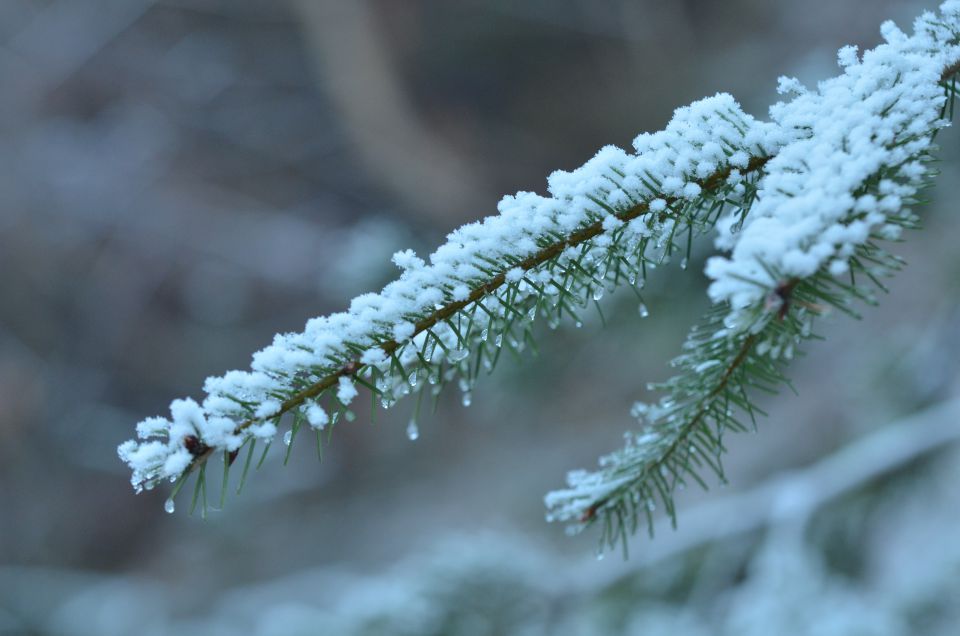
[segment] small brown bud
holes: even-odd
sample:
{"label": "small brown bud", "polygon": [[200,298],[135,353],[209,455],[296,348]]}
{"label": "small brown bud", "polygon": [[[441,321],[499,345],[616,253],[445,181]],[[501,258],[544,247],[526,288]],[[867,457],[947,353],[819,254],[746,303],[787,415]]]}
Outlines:
{"label": "small brown bud", "polygon": [[195,457],[204,454],[209,448],[204,442],[194,435],[188,435],[183,438],[183,446]]}

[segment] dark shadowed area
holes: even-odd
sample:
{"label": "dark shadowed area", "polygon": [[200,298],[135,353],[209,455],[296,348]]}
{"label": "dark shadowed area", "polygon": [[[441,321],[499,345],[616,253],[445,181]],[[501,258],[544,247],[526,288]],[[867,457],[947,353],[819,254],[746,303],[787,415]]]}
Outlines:
{"label": "dark shadowed area", "polygon": [[[319,463],[310,442],[294,446],[287,467],[276,448],[243,490],[201,521],[182,496],[174,515],[164,513],[165,491],[134,495],[115,449],[144,417],[166,413],[173,397],[202,397],[203,378],[247,365],[276,332],[300,330],[310,317],[344,309],[354,295],[378,289],[398,274],[389,257],[408,246],[425,256],[455,227],[494,212],[502,194],[543,189],[550,171],[577,167],[605,144],[628,146],[637,133],[662,129],[675,108],[719,91],[730,92],[750,113],[765,118],[780,74],[811,84],[837,74],[836,49],[845,44],[873,47],[886,18],[905,26],[932,2],[632,0],[1,0],[0,5],[0,635],[254,634],[872,635],[955,635],[960,616],[960,253],[956,248],[960,135],[949,129],[941,134],[942,173],[923,213],[926,227],[896,249],[910,264],[861,322],[833,315],[820,326],[825,338],[792,366],[797,392],[768,398],[758,434],[729,438],[728,485],[681,493],[678,530],[663,522],[652,541],[642,532],[630,542],[630,558],[595,559],[596,532],[573,537],[544,520],[543,494],[621,443],[633,400],[652,398],[645,385],[666,378],[686,331],[708,306],[701,263],[713,246],[700,244],[688,272],[671,265],[649,281],[644,318],[629,290],[603,298],[606,326],[593,314],[582,327],[540,328],[539,354],[507,360],[478,386],[468,409],[455,389],[444,393],[412,442],[404,432],[413,403],[337,425]],[[796,505],[811,511],[798,522]]]}

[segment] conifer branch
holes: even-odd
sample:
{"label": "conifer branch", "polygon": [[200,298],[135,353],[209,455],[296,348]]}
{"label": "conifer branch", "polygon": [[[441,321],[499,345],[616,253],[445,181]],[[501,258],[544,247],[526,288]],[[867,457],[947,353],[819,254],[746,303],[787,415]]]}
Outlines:
{"label": "conifer branch", "polygon": [[[851,200],[810,237],[804,257],[758,248],[745,260],[754,268],[735,267],[738,247],[753,228],[768,231],[756,217],[782,220],[784,206],[802,206],[818,171],[807,162],[824,146],[836,148],[841,161],[861,158],[849,151],[856,133],[835,134],[827,122],[856,95],[855,89],[832,101],[818,96],[808,108],[821,110],[809,131],[771,160],[758,192],[758,204],[740,228],[731,259],[716,259],[706,268],[716,281],[710,291],[719,302],[708,316],[706,324],[691,334],[684,348],[686,353],[673,362],[683,371],[659,387],[667,394],[657,405],[635,405],[635,413],[645,425],[641,434],[628,435],[626,447],[602,459],[598,472],[574,471],[568,477],[568,488],[548,494],[549,519],[574,522],[573,531],[602,521],[602,547],[623,546],[645,516],[650,534],[654,528],[653,512],[659,502],[676,524],[673,492],[690,480],[707,487],[699,472],[706,469],[723,482],[724,432],[747,430],[746,417],[755,429],[757,409],[750,394],[755,390],[772,392],[789,383],[782,370],[802,342],[813,337],[812,320],[832,308],[859,317],[851,306],[854,300],[877,303],[858,278],[885,292],[880,278],[898,270],[903,262],[880,247],[881,242],[898,237],[901,229],[916,227],[916,218],[907,207],[919,203],[916,194],[929,185],[935,174],[930,168],[933,135],[946,124],[942,118],[952,112],[955,90],[957,23],[946,27],[925,16],[918,21],[917,33],[936,33],[953,47],[952,60],[932,79],[905,62],[881,58],[890,80],[872,88],[889,94],[873,103],[879,118],[889,117],[890,125],[881,124],[861,151],[876,158],[869,173],[847,181]],[[895,111],[908,94],[926,105],[918,123]],[[822,196],[818,182],[808,203],[830,206],[836,203]],[[807,225],[816,217],[816,208],[794,218]],[[905,112],[919,112],[915,104],[901,104]],[[831,237],[827,246],[815,244],[823,234]],[[862,67],[881,56],[865,54]],[[779,175],[784,169],[794,179],[792,184]],[[782,223],[777,230],[788,235],[792,228]],[[820,93],[830,95],[833,88],[849,88],[824,86]]]}
{"label": "conifer branch", "polygon": [[[465,300],[448,302],[415,324],[412,338],[422,334],[471,305],[494,293],[506,283],[507,271],[501,271],[471,291]],[[525,272],[533,270],[556,258],[567,248],[575,248],[604,233],[603,221],[598,221],[550,244],[531,256],[514,265]],[[308,400],[320,395],[334,386],[341,377],[355,376],[363,370],[364,366],[358,357],[354,357],[333,373],[327,375],[285,400],[273,418],[280,417],[298,408]],[[716,192],[729,178],[733,168],[727,167],[702,180],[695,180],[705,193]],[[623,212],[613,213],[621,222],[628,222],[650,211],[648,203],[640,203]],[[750,158],[745,168],[741,171],[744,176],[759,172],[769,160],[770,156],[757,156]],[[196,455],[187,470],[191,472],[207,461],[215,449],[209,448]],[[381,342],[379,346],[387,356],[393,355],[403,344],[393,339]],[[239,424],[234,431],[237,435],[249,427],[262,423],[263,419],[251,418]],[[672,217],[679,221],[677,213],[660,212],[657,216],[658,223],[662,224]],[[681,199],[677,197],[665,197],[666,209],[672,211]]]}
{"label": "conifer branch", "polygon": [[[272,441],[283,414],[293,413],[293,421],[283,440],[290,444],[305,422],[318,433],[341,417],[352,417],[349,405],[357,393],[356,383],[367,387],[385,408],[409,393],[423,390],[422,377],[438,388],[457,378],[467,405],[470,390],[481,368],[492,370],[503,346],[518,352],[533,340],[530,327],[539,312],[553,328],[562,317],[579,322],[578,311],[599,300],[606,290],[627,282],[641,287],[648,271],[682,248],[674,240],[679,236],[691,237],[711,229],[718,217],[750,192],[777,142],[768,127],[742,112],[730,96],[718,95],[679,110],[665,131],[636,139],[636,156],[610,146],[573,173],[554,172],[549,181],[552,198],[523,193],[500,202],[501,214],[453,232],[428,265],[408,250],[393,257],[405,274],[378,294],[357,297],[348,312],[310,321],[304,333],[279,335],[272,346],[254,355],[254,373],[233,372],[206,381],[207,398],[202,407],[191,400],[175,400],[171,406],[172,419],[151,418],[137,425],[142,442],[130,441],[120,447],[120,456],[132,466],[134,487],[150,489],[164,479],[176,480],[175,493],[191,471],[204,475],[204,466],[214,454],[222,453],[227,471],[243,445]],[[416,436],[416,411],[409,429]],[[250,464],[245,461],[243,481]]]}
{"label": "conifer branch", "polygon": [[837,58],[845,73],[809,91],[793,79],[781,78],[779,91],[794,98],[772,106],[770,123],[746,115],[730,96],[721,94],[680,108],[664,131],[636,138],[633,154],[609,145],[573,173],[555,172],[548,180],[549,197],[523,192],[500,202],[500,214],[455,230],[427,262],[408,250],[393,255],[402,275],[378,294],[359,295],[346,312],[311,320],[303,332],[277,335],[272,345],[255,354],[251,370],[207,379],[202,406],[190,399],[173,401],[170,418],[150,418],[137,424],[137,438],[118,447],[138,492],[168,480],[174,483],[167,510],[191,473],[196,475],[191,508],[207,505],[206,473],[211,456],[223,456],[222,503],[233,463],[246,445],[239,488],[245,483],[258,442],[264,444],[257,466],[263,462],[286,414],[291,425],[282,438],[288,447],[305,427],[315,432],[318,453],[324,444],[322,433],[342,419],[353,419],[351,405],[361,385],[386,409],[413,392],[418,394],[407,434],[414,440],[424,390],[435,394],[456,379],[466,406],[480,370],[492,371],[504,347],[518,353],[534,341],[531,327],[538,315],[554,328],[562,318],[580,322],[579,312],[599,303],[606,291],[627,284],[639,294],[649,270],[681,251],[688,255],[694,237],[717,229],[716,247],[723,255],[707,260],[712,308],[686,340],[676,376],[657,387],[666,394],[658,403],[634,405],[642,431],[626,435],[626,447],[602,459],[596,472],[573,471],[566,488],[546,496],[550,519],[571,522],[574,531],[602,521],[602,544],[624,546],[643,518],[652,533],[654,509],[661,504],[675,523],[674,491],[690,481],[708,487],[700,472],[712,472],[723,481],[724,434],[756,427],[755,390],[774,392],[789,382],[782,371],[804,341],[815,338],[813,320],[831,309],[854,315],[853,301],[875,302],[870,285],[884,291],[881,280],[903,264],[880,246],[918,223],[910,208],[932,179],[933,139],[952,114],[960,62],[960,0],[948,0],[938,15],[922,14],[909,37],[889,22],[880,29],[887,43],[860,56],[852,46],[841,49]]}

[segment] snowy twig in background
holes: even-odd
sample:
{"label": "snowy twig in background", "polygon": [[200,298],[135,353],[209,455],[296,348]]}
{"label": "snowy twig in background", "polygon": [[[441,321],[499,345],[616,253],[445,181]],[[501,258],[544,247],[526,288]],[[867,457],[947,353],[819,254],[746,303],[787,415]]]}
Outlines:
{"label": "snowy twig in background", "polygon": [[[403,634],[458,633],[454,617],[466,612],[500,624],[502,633],[607,634],[839,634],[860,633],[865,619],[910,617],[919,606],[923,624],[937,615],[930,605],[940,598],[955,609],[955,588],[930,586],[941,578],[955,584],[958,554],[956,542],[957,496],[948,485],[957,474],[960,401],[953,399],[871,432],[812,464],[780,475],[745,492],[713,498],[684,511],[684,531],[661,536],[628,562],[607,561],[600,566],[590,556],[558,558],[540,541],[518,536],[471,532],[465,536],[432,538],[422,553],[413,554],[387,570],[372,573],[349,562],[287,572],[266,582],[238,581],[203,606],[203,616],[183,615],[182,585],[126,576],[112,576],[38,567],[0,566],[0,591],[22,633],[71,633],[69,625],[81,625],[76,633],[112,634],[197,632],[270,634],[313,633],[365,634],[381,632],[386,622]],[[867,575],[853,576],[832,566],[813,577],[824,555],[813,530],[802,545],[782,543],[785,509],[813,512],[815,525],[839,523],[870,531],[857,534],[857,558],[866,560]],[[924,533],[918,536],[897,499],[903,498],[938,508],[942,514],[923,519]],[[596,628],[599,606],[608,614],[632,615],[644,628]],[[944,631],[905,628],[863,632],[871,634],[953,634],[951,614],[939,617]],[[702,615],[702,630],[668,621],[658,628],[657,616]],[[692,584],[723,587],[719,606],[689,590]],[[863,518],[858,504],[881,490],[885,506]],[[834,607],[838,585],[856,592],[860,602]],[[919,537],[939,546],[930,560],[916,558]],[[910,559],[915,569],[881,567],[892,556]],[[754,630],[745,630],[737,617],[753,607]],[[757,568],[775,556],[772,580],[758,575]],[[814,572],[797,572],[795,560],[801,559]],[[742,611],[713,611],[732,603]],[[797,623],[797,611],[816,621]],[[800,492],[805,506],[782,505],[797,500]],[[726,565],[719,571],[709,564],[717,559]],[[872,535],[883,536],[882,546],[875,546]],[[917,464],[930,476],[918,479]],[[801,593],[815,590],[815,603]],[[516,612],[517,603],[529,611]]]}
{"label": "snowy twig in background", "polygon": [[908,207],[932,176],[927,161],[955,91],[943,83],[957,70],[960,2],[944,3],[940,16],[924,14],[909,38],[889,23],[882,29],[888,43],[865,53],[861,62],[849,46],[839,53],[845,73],[809,92],[794,81],[781,80],[781,91],[797,97],[771,108],[772,122],[757,122],[724,93],[677,110],[666,130],[637,137],[632,154],[609,145],[578,170],[551,174],[547,196],[523,192],[501,201],[498,215],[459,228],[426,262],[409,250],[393,255],[402,276],[379,293],[355,297],[347,312],[310,320],[303,332],[277,335],[272,345],[254,355],[251,372],[235,371],[206,380],[203,405],[189,399],[173,401],[170,418],[150,418],[137,425],[138,437],[119,446],[138,492],[166,480],[176,482],[166,510],[191,473],[197,473],[192,507],[206,502],[206,469],[214,454],[223,457],[223,498],[230,468],[245,445],[241,488],[258,444],[263,444],[262,462],[287,412],[292,415],[283,439],[288,447],[303,430],[314,432],[319,451],[323,430],[348,417],[360,384],[386,409],[410,393],[419,393],[407,434],[415,440],[421,396],[457,380],[466,406],[480,370],[492,371],[504,347],[518,353],[533,343],[532,324],[540,316],[553,328],[566,316],[579,325],[581,310],[598,304],[605,292],[626,283],[639,294],[649,270],[679,252],[688,256],[693,238],[718,227],[717,247],[730,253],[707,262],[714,308],[686,342],[678,376],[660,386],[668,393],[657,405],[637,405],[634,411],[646,425],[622,450],[602,460],[599,472],[571,472],[568,489],[547,495],[550,517],[583,526],[603,520],[605,543],[624,540],[659,503],[673,516],[672,491],[690,479],[706,485],[697,473],[705,464],[722,478],[723,433],[745,429],[741,415],[755,415],[748,388],[774,389],[785,380],[781,370],[799,342],[812,336],[812,319],[831,306],[852,314],[851,300],[870,300],[859,279],[875,281],[900,265],[877,244],[916,222]]}

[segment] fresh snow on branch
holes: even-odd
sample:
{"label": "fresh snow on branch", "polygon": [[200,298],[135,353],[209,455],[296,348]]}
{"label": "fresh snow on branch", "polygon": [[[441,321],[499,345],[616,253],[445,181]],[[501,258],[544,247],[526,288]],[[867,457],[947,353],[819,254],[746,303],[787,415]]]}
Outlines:
{"label": "fresh snow on branch", "polygon": [[923,14],[909,37],[888,22],[881,30],[887,42],[859,58],[854,47],[842,48],[837,58],[845,73],[809,91],[793,79],[781,78],[780,91],[794,99],[771,107],[771,122],[760,122],[744,112],[730,95],[718,94],[677,110],[665,130],[635,138],[632,153],[609,145],[579,169],[550,175],[547,195],[524,192],[503,198],[495,215],[457,229],[426,261],[409,249],[393,255],[401,276],[378,293],[359,295],[345,312],[309,320],[303,332],[276,335],[272,344],[254,355],[250,371],[232,371],[206,380],[204,401],[174,400],[168,418],[150,418],[137,425],[137,438],[118,447],[138,492],[168,480],[176,485],[166,508],[192,472],[198,474],[193,501],[206,498],[205,471],[211,456],[221,455],[225,474],[245,446],[242,486],[257,442],[271,445],[289,412],[284,442],[289,446],[303,429],[316,434],[348,417],[360,384],[386,409],[411,392],[419,394],[407,434],[416,440],[420,398],[456,380],[467,406],[478,373],[493,369],[503,348],[520,351],[533,341],[531,326],[539,316],[552,328],[563,318],[580,324],[580,312],[622,284],[639,294],[649,270],[688,248],[694,237],[717,229],[716,247],[727,255],[710,258],[707,267],[714,310],[692,332],[677,363],[681,373],[661,386],[667,394],[657,405],[636,404],[634,413],[646,427],[628,436],[625,448],[601,460],[598,472],[572,471],[567,489],[547,495],[550,517],[582,527],[603,519],[605,542],[619,541],[660,503],[673,515],[672,492],[706,466],[722,477],[723,432],[743,429],[742,415],[755,415],[746,386],[773,388],[785,381],[780,367],[811,332],[813,318],[830,306],[849,312],[851,300],[868,298],[855,277],[877,280],[900,264],[876,245],[915,223],[908,207],[929,179],[933,135],[944,126],[945,103],[954,93],[943,82],[959,61],[960,1],[942,4],[939,15]]}
{"label": "fresh snow on branch", "polygon": [[[794,133],[796,140],[782,148],[766,167],[756,203],[745,220],[729,257],[712,257],[707,266],[707,275],[714,280],[708,291],[713,302],[729,302],[736,313],[757,305],[781,280],[810,277],[826,264],[834,275],[846,275],[856,246],[864,244],[873,232],[891,240],[899,236],[901,223],[889,223],[887,216],[903,214],[903,201],[914,195],[928,170],[919,160],[930,148],[933,133],[945,124],[939,115],[946,96],[939,84],[942,71],[957,60],[956,46],[945,45],[954,38],[955,25],[941,25],[929,14],[918,21],[916,34],[909,39],[890,22],[882,30],[889,43],[867,52],[859,62],[855,47],[844,47],[837,56],[845,74],[821,83],[817,92],[793,87],[800,94],[789,103],[779,103],[771,108],[771,117],[780,129]],[[864,186],[872,176],[890,171],[874,192],[864,192]]]}
{"label": "fresh snow on branch", "polygon": [[942,16],[926,13],[916,21],[914,36],[907,37],[889,22],[881,29],[887,43],[865,53],[861,61],[852,47],[841,48],[838,60],[845,73],[808,92],[795,80],[781,78],[781,92],[797,93],[792,102],[773,105],[770,114],[782,137],[791,138],[764,167],[749,214],[737,210],[719,220],[717,246],[730,254],[711,258],[706,267],[714,309],[686,341],[683,354],[673,362],[682,371],[661,386],[667,395],[656,405],[636,404],[633,412],[645,426],[639,434],[629,434],[624,448],[602,459],[597,472],[575,471],[568,474],[568,488],[546,496],[551,519],[573,522],[575,530],[602,518],[604,543],[623,541],[645,515],[650,532],[658,502],[675,519],[672,492],[690,480],[707,487],[699,473],[705,468],[724,481],[722,458],[724,432],[745,430],[744,415],[755,426],[755,410],[746,387],[775,391],[786,382],[782,368],[802,341],[811,337],[813,319],[832,307],[848,313],[853,300],[872,301],[872,296],[861,290],[856,278],[867,278],[881,287],[879,279],[897,269],[901,262],[878,247],[880,241],[898,238],[901,229],[916,224],[908,207],[934,174],[928,165],[935,133],[949,123],[943,118],[947,96],[941,83],[959,61],[960,3],[948,2],[941,7]]}
{"label": "fresh snow on branch", "polygon": [[[475,376],[470,361],[478,355],[492,365],[488,342],[499,350],[506,338],[517,349],[523,345],[523,332],[541,311],[553,325],[562,314],[574,315],[584,298],[599,300],[607,286],[643,279],[646,263],[657,263],[673,249],[672,238],[683,222],[693,227],[692,206],[711,177],[732,194],[743,191],[742,181],[752,159],[776,150],[775,129],[746,115],[729,95],[720,94],[678,110],[664,132],[637,137],[633,154],[609,145],[578,170],[552,173],[547,184],[551,197],[525,192],[503,198],[498,207],[500,214],[456,229],[426,263],[408,249],[393,256],[403,274],[378,294],[363,294],[352,301],[349,311],[309,320],[303,333],[277,334],[272,345],[253,355],[252,371],[235,371],[206,380],[203,407],[190,400],[173,401],[170,420],[152,418],[138,428],[139,440],[120,445],[120,457],[132,467],[134,486],[150,488],[160,480],[177,480],[196,459],[217,450],[234,452],[250,439],[271,440],[277,433],[275,417],[285,411],[315,408],[326,397],[335,414],[351,403],[357,381],[377,391],[385,408],[417,388],[421,378],[437,385],[458,376],[466,396]],[[200,443],[186,449],[184,440],[197,438]]]}

